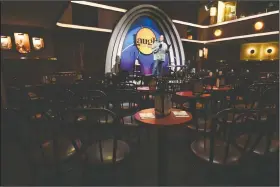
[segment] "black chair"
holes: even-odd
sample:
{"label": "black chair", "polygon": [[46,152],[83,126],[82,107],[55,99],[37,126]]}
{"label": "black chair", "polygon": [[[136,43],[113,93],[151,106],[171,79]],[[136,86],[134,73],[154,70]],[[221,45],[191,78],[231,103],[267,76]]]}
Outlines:
{"label": "black chair", "polygon": [[196,140],[191,144],[191,148],[195,155],[204,160],[210,163],[218,164],[223,165],[233,165],[238,164],[240,159],[243,154],[243,150],[238,147],[235,142],[236,137],[242,132],[249,128],[256,119],[255,115],[251,112],[247,110],[229,109],[225,109],[218,113],[214,118],[211,125],[211,132],[206,135],[204,134],[203,138]]}
{"label": "black chair", "polygon": [[109,102],[109,99],[106,93],[100,90],[88,90],[87,93],[87,101],[89,106],[95,108],[105,108],[111,110],[113,109],[113,107],[112,103]]}
{"label": "black chair", "polygon": [[[107,109],[97,108],[89,108],[85,109],[75,109],[67,111],[64,116],[65,123],[71,128],[74,134],[79,134],[81,142],[81,146],[76,145],[78,152],[83,163],[83,176],[82,181],[83,183],[95,176],[86,176],[90,170],[97,169],[100,164],[105,166],[109,164],[115,166],[123,161],[130,151],[129,146],[125,142],[120,140],[121,136],[121,127],[120,121],[116,114],[111,111]],[[109,119],[113,119],[113,122],[110,122]]]}
{"label": "black chair", "polygon": [[209,86],[211,87],[211,91],[214,85],[215,87],[216,82],[216,78],[214,77],[205,77],[204,79],[203,77],[203,82],[202,80],[204,87]]}
{"label": "black chair", "polygon": [[250,145],[250,151],[260,155],[265,155],[270,153],[274,153],[279,151],[279,114],[279,92],[278,88],[269,88],[265,91],[264,91],[259,101],[258,109],[255,113],[258,115],[259,123],[255,128],[255,130],[249,133],[243,135],[238,138],[238,145],[244,148],[244,141],[248,141]]}
{"label": "black chair", "polygon": [[279,128],[279,118],[276,113],[276,109],[256,109],[254,111],[258,119],[257,124],[256,122],[249,131],[242,134],[236,139],[238,146],[244,149],[249,153],[254,153],[260,155],[267,155],[271,154],[276,153],[279,151],[279,136],[278,132]]}
{"label": "black chair", "polygon": [[257,107],[257,103],[260,98],[260,93],[258,89],[253,84],[243,91],[242,96],[239,91],[235,91],[235,89],[232,90],[229,95],[230,95],[229,107],[236,108],[245,108],[252,109]]}
{"label": "black chair", "polygon": [[[37,185],[56,184],[60,183],[56,183],[63,173],[67,172],[72,167],[68,163],[72,160],[75,150],[71,140],[68,136],[64,136],[61,129],[61,121],[59,117],[48,114],[48,111],[43,111],[48,108],[48,104],[46,107],[42,107],[43,103],[34,103],[28,106],[23,113],[22,117],[21,132],[21,144],[24,149],[31,167],[32,168],[33,184]],[[66,169],[65,163],[68,167]]]}

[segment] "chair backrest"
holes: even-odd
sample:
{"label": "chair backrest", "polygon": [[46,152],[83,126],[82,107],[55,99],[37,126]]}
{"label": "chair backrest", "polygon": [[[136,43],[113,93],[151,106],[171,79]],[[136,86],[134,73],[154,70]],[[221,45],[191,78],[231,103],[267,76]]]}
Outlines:
{"label": "chair backrest", "polygon": [[202,83],[204,87],[209,87],[210,85],[212,91],[214,85],[215,87],[216,84],[216,78],[214,77],[205,77],[204,79],[203,77]]}
{"label": "chair backrest", "polygon": [[103,91],[99,90],[88,90],[87,95],[87,101],[89,105],[90,103],[91,107],[96,108],[108,108],[108,106],[109,104],[107,95]]}
{"label": "chair backrest", "polygon": [[117,89],[127,89],[136,90],[137,87],[136,84],[128,82],[121,82],[117,84]]}
{"label": "chair backrest", "polygon": [[63,117],[64,120],[73,124],[85,124],[88,126],[97,126],[112,125],[116,126],[120,123],[119,122],[117,119],[117,115],[113,112],[107,109],[101,108],[84,108],[80,109],[70,109],[64,112]]}
{"label": "chair backrest", "polygon": [[113,112],[107,109],[99,108],[83,108],[81,109],[71,109],[64,112],[63,116],[63,120],[65,129],[75,129],[73,134],[79,134],[79,138],[84,142],[92,141],[110,138],[113,136],[117,136],[120,128],[120,121],[118,116]]}
{"label": "chair backrest", "polygon": [[80,146],[75,143],[74,142],[74,146],[78,152],[82,152],[87,151],[88,146],[92,146],[94,142],[99,147],[95,147],[98,149],[100,161],[103,162],[103,156],[104,152],[103,148],[102,141],[103,140],[113,139],[112,154],[112,162],[116,164],[117,150],[117,145],[118,147],[117,141],[121,132],[121,125],[119,117],[113,112],[107,109],[99,108],[88,108],[86,109],[73,109],[65,112],[64,116],[65,124],[66,122],[69,126],[74,125],[76,131],[72,133],[74,133],[76,137],[81,141],[82,146]]}
{"label": "chair backrest", "polygon": [[118,89],[115,91],[115,95],[114,99],[115,103],[116,101],[121,103],[123,102],[138,103],[140,101],[141,95],[134,89]]}
{"label": "chair backrest", "polygon": [[78,83],[74,83],[70,85],[69,90],[70,90],[76,94],[74,95],[80,96],[78,97],[83,97],[87,95],[87,93],[88,87],[86,83],[82,82],[76,82]]}
{"label": "chair backrest", "polygon": [[266,89],[262,94],[260,100],[260,106],[261,108],[270,107],[274,107],[278,108],[279,111],[279,87],[273,87]]}
{"label": "chair backrest", "polygon": [[213,163],[215,151],[214,147],[215,145],[215,141],[218,139],[224,142],[224,153],[223,164],[227,164],[230,148],[231,146],[235,146],[235,140],[238,135],[242,132],[246,132],[247,130],[251,128],[257,118],[257,116],[252,111],[244,109],[239,109],[229,108],[221,111],[216,114],[213,120],[211,131],[209,161]]}

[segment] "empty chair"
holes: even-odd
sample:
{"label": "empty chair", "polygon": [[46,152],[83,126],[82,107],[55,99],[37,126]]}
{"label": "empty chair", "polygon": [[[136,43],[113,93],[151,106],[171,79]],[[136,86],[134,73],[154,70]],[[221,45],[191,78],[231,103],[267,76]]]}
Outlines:
{"label": "empty chair", "polygon": [[[73,109],[66,112],[64,116],[65,121],[72,130],[73,134],[78,134],[79,138],[81,141],[81,146],[77,146],[80,157],[83,164],[84,176],[83,174],[82,182],[86,182],[88,171],[93,170],[97,166],[101,164],[112,164],[115,166],[116,163],[120,163],[128,155],[129,151],[129,146],[125,142],[120,140],[121,136],[121,126],[120,121],[116,114],[109,110],[101,108],[88,108],[86,109]],[[113,122],[110,122],[109,119],[113,119]],[[90,175],[89,178],[95,177]]]}
{"label": "empty chair", "polygon": [[196,140],[191,144],[191,148],[195,155],[204,160],[211,163],[218,164],[227,165],[238,164],[239,161],[243,153],[242,150],[237,147],[235,143],[235,140],[242,131],[246,130],[246,128],[250,127],[252,123],[256,120],[256,118],[253,113],[247,110],[229,109],[225,109],[217,113],[212,122],[211,127],[211,132],[202,138]]}

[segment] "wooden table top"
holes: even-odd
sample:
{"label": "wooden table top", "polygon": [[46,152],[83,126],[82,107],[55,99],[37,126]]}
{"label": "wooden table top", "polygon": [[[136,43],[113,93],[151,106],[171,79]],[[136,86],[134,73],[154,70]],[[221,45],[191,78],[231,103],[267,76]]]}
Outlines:
{"label": "wooden table top", "polygon": [[180,92],[176,92],[176,96],[177,95],[190,98],[198,98],[196,97],[204,98],[212,96],[210,95],[212,94],[208,94],[204,93],[206,94],[197,95],[193,95],[193,92],[191,91],[184,91]]}
{"label": "wooden table top", "polygon": [[208,90],[219,91],[228,91],[234,88],[230,87],[232,86],[227,86],[216,88],[218,87],[214,86],[213,87],[212,89],[211,86],[208,86],[204,89]]}
{"label": "wooden table top", "polygon": [[138,112],[134,115],[135,119],[140,122],[148,125],[163,126],[181,125],[183,125],[188,122],[192,120],[192,116],[191,113],[187,112],[189,116],[187,117],[175,117],[175,115],[171,112],[176,111],[183,111],[179,109],[173,109],[172,107],[170,115],[161,118],[147,119],[141,119],[140,115],[138,114],[143,113],[151,113],[155,114],[155,109],[153,108],[149,108],[151,109],[145,109]]}
{"label": "wooden table top", "polygon": [[157,90],[153,88],[152,90],[149,86],[139,86],[141,87],[137,87],[137,91],[155,91]]}

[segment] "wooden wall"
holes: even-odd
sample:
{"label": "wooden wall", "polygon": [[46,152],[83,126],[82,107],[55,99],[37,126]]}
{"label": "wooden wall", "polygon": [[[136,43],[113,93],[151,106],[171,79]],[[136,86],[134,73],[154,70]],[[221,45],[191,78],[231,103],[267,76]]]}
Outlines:
{"label": "wooden wall", "polygon": [[85,73],[92,76],[96,78],[102,77],[104,75],[105,67],[105,63],[107,50],[111,34],[110,33],[96,32],[90,31],[69,29],[63,28],[58,28],[56,32],[54,39],[55,45],[55,53],[60,62],[60,71],[78,70],[79,72],[81,69],[80,45],[84,45],[83,62],[84,60],[84,69]]}
{"label": "wooden wall", "polygon": [[[2,75],[5,85],[9,85],[14,83],[14,78],[16,78],[19,84],[36,84],[40,81],[42,76],[57,71],[59,66],[59,60],[49,60],[56,57],[54,53],[53,33],[49,30],[33,27],[16,26],[6,25],[1,25],[1,35],[10,36],[12,40],[12,50],[1,50],[1,69]],[[31,46],[31,51],[26,54],[22,54],[17,51],[15,46],[14,33],[25,33],[29,34],[30,45],[32,45],[32,37],[39,37],[44,39],[45,48],[39,51],[33,50]]]}

